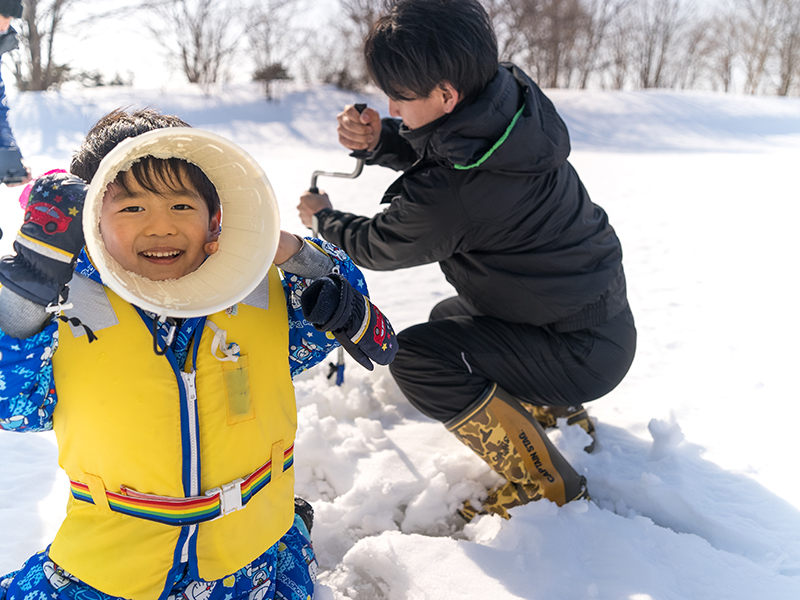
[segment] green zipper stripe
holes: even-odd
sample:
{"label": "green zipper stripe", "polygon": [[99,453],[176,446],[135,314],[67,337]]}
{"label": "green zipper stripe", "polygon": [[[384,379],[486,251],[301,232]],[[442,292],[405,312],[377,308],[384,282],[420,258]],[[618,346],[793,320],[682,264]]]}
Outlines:
{"label": "green zipper stripe", "polygon": [[479,166],[489,158],[505,141],[510,134],[517,121],[521,115],[525,107],[523,103],[523,105],[514,116],[511,122],[501,137],[478,161],[471,165],[462,165],[454,164],[454,168],[457,170],[468,170]]}

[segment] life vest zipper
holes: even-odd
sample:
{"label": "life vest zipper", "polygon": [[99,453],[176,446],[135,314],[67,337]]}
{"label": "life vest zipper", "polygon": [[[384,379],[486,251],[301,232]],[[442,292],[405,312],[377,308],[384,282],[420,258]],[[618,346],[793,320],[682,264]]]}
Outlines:
{"label": "life vest zipper", "polygon": [[[195,381],[195,371],[188,373],[181,370],[181,376],[184,386],[187,406],[190,461],[190,485],[189,496],[196,496],[200,494],[199,469],[199,451],[197,435],[198,428],[197,417],[197,397]],[[188,562],[190,543],[197,530],[197,524],[190,526],[181,554],[181,562]]]}

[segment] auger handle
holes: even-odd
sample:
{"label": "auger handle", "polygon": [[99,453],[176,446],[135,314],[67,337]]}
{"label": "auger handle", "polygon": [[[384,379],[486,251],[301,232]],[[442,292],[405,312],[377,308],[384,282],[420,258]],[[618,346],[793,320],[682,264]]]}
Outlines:
{"label": "auger handle", "polygon": [[[316,171],[312,174],[311,185],[309,189],[310,193],[318,194],[319,190],[317,186],[317,178],[320,176],[327,176],[353,179],[358,177],[362,172],[365,160],[369,153],[367,150],[355,150],[349,155],[357,159],[357,164],[355,170],[351,173],[344,173]],[[367,107],[367,103],[358,103],[354,105],[360,115]]]}

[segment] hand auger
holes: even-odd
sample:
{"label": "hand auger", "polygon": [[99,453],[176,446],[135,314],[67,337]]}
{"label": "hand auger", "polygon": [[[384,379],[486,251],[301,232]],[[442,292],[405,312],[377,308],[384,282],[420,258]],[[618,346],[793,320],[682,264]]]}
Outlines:
{"label": "hand auger", "polygon": [[[350,173],[336,172],[314,171],[312,175],[310,191],[312,193],[318,194],[319,190],[317,186],[317,178],[320,176],[325,176],[352,179],[359,177],[363,170],[365,160],[368,154],[367,150],[355,150],[349,155],[357,159],[357,163],[354,171]],[[363,113],[367,106],[366,104],[354,104],[359,113]],[[313,227],[313,232],[315,236],[319,233]]]}
{"label": "hand auger", "polygon": [[[350,173],[336,172],[314,171],[312,175],[311,184],[309,190],[311,193],[318,194],[319,190],[317,186],[317,177],[323,176],[352,179],[359,177],[362,172],[368,152],[365,150],[356,150],[349,155],[356,158],[357,162],[354,171]],[[327,377],[329,379],[336,373],[335,384],[340,387],[344,381],[344,349],[340,346],[337,353],[337,363],[329,362],[329,371]],[[314,237],[319,237],[318,226],[316,217],[312,217],[312,232]],[[360,114],[366,109],[367,105],[363,103],[357,103],[355,107]]]}

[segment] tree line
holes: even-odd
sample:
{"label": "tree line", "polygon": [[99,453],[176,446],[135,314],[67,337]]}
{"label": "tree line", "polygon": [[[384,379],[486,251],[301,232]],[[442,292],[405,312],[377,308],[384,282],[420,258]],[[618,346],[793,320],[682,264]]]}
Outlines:
{"label": "tree line", "polygon": [[[549,0],[482,0],[494,22],[502,61],[511,60],[527,70],[542,87],[623,90],[657,88],[710,90],[751,94],[800,95],[800,0]],[[371,23],[392,4],[386,0],[337,0],[337,11],[322,23],[312,18],[313,11],[303,10],[303,0],[142,0],[117,3],[113,15],[135,14],[169,61],[190,81],[208,90],[225,80],[231,69],[246,65],[254,80],[261,82],[269,98],[275,82],[292,78],[330,83],[346,89],[360,89],[368,84],[361,57],[361,45]],[[20,25],[21,49],[12,55],[16,83],[20,90],[54,89],[70,79],[89,85],[130,84],[117,74],[111,81],[98,72],[77,71],[58,59],[59,41],[74,34],[65,17],[80,4],[91,9],[90,0],[24,0],[24,13]],[[98,24],[113,13],[93,13],[85,20]]]}
{"label": "tree line", "polygon": [[496,23],[501,52],[512,60],[526,66],[543,87],[622,89],[668,88],[673,89],[708,89],[717,91],[787,95],[800,92],[800,0],[731,0],[715,2],[692,0],[486,0],[486,4]]}

